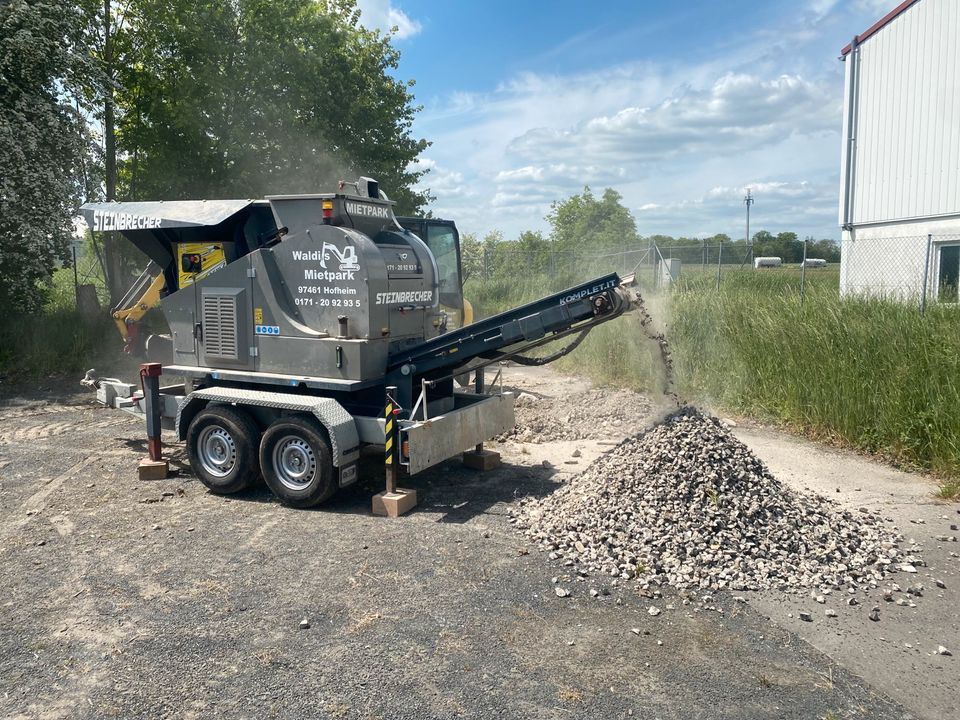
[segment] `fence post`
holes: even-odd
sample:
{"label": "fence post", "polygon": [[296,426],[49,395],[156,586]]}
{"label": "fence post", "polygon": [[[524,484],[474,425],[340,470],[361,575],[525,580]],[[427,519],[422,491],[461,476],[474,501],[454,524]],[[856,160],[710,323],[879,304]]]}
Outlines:
{"label": "fence post", "polygon": [[925,314],[926,303],[927,299],[929,272],[930,261],[932,242],[932,234],[928,234],[923,279],[923,284],[920,309],[921,315]]}
{"label": "fence post", "polygon": [[72,245],[73,268],[75,292],[75,309],[79,310],[80,306],[77,260],[77,253],[75,241]]}
{"label": "fence post", "polygon": [[718,262],[717,267],[716,287],[719,292],[720,287],[721,275],[722,249],[723,249],[722,240],[719,240]]}
{"label": "fence post", "polygon": [[659,254],[659,250],[655,242],[651,241],[651,248],[650,252],[652,272],[653,289],[658,286],[657,267],[657,257]]}
{"label": "fence post", "polygon": [[800,296],[800,304],[803,305],[805,296],[805,275],[807,256],[807,240],[805,237],[803,243],[803,249],[801,271]]}

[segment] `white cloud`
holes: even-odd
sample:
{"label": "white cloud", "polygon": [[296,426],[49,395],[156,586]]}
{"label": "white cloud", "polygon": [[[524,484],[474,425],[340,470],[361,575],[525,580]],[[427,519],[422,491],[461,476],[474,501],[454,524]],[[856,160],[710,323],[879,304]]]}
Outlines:
{"label": "white cloud", "polygon": [[812,14],[814,21],[818,21],[830,13],[837,4],[838,4],[839,0],[811,0],[808,7],[810,13]]}
{"label": "white cloud", "polygon": [[884,16],[892,10],[899,4],[897,0],[857,0],[857,7],[864,11],[875,14],[877,20]]}
{"label": "white cloud", "polygon": [[462,172],[451,170],[441,167],[432,159],[423,157],[410,165],[410,171],[426,170],[427,171],[418,184],[417,189],[421,191],[428,190],[430,194],[442,201],[463,197],[469,193],[464,184],[464,177]]}
{"label": "white cloud", "polygon": [[568,188],[573,184],[577,186],[611,184],[622,181],[627,173],[622,167],[568,164],[559,163],[546,165],[531,165],[500,171],[494,180],[499,187],[528,188],[532,186],[543,189]]}
{"label": "white cloud", "polygon": [[613,115],[593,117],[568,129],[538,128],[528,131],[510,143],[507,150],[525,158],[566,158],[587,157],[594,161],[610,161],[643,166],[680,155],[696,154],[729,155],[780,142],[796,133],[807,134],[835,128],[840,106],[839,94],[792,75],[766,80],[743,74],[726,74],[718,79],[709,90],[701,91],[686,88],[653,106],[623,108]]}
{"label": "white cloud", "polygon": [[357,5],[361,12],[361,23],[366,27],[373,29],[378,29],[385,33],[390,33],[395,26],[396,30],[393,36],[398,39],[405,39],[418,34],[422,29],[421,23],[411,18],[404,12],[395,6],[391,0],[358,0]]}

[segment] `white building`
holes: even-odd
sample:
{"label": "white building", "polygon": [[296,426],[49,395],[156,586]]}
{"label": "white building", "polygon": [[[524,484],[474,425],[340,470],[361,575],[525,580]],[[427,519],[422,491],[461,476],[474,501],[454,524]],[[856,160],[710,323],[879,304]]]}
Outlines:
{"label": "white building", "polygon": [[957,303],[960,284],[960,0],[905,0],[842,50],[841,58],[845,63],[845,93],[841,174],[840,219],[842,231],[841,293],[867,292],[916,299],[926,290],[927,297]]}

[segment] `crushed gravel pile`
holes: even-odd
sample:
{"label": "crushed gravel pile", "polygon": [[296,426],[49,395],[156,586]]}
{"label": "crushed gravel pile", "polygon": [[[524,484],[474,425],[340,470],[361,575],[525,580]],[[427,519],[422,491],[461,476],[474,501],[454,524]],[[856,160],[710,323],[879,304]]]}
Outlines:
{"label": "crushed gravel pile", "polygon": [[575,566],[581,571],[693,589],[755,590],[773,588],[790,591],[812,588],[856,587],[881,581],[891,566],[909,573],[923,560],[905,553],[899,547],[904,540],[877,515],[863,508],[856,512],[845,511],[821,496],[797,493],[780,483],[748,448],[731,435],[718,420],[689,407],[676,412],[652,429],[622,442],[549,497],[524,503],[515,514],[517,524],[553,558]]}

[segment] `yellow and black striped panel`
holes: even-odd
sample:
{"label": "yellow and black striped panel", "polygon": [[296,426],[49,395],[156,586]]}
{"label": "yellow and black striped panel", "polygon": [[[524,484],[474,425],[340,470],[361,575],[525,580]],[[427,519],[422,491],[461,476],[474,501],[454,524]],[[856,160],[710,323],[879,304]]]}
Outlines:
{"label": "yellow and black striped panel", "polygon": [[393,447],[394,441],[394,416],[393,409],[394,407],[392,402],[387,402],[385,409],[385,465],[392,465],[394,453]]}

